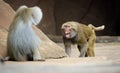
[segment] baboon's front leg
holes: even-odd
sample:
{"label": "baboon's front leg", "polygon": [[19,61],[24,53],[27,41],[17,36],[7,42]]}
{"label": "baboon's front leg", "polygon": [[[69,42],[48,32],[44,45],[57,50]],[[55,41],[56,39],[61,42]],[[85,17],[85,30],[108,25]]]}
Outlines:
{"label": "baboon's front leg", "polygon": [[71,44],[65,44],[65,51],[70,58],[71,56]]}
{"label": "baboon's front leg", "polygon": [[85,57],[86,54],[88,49],[88,43],[84,44],[81,44],[80,55],[79,57]]}
{"label": "baboon's front leg", "polygon": [[46,60],[42,58],[40,53],[39,49],[34,49],[33,54],[33,60],[36,61],[44,61]]}

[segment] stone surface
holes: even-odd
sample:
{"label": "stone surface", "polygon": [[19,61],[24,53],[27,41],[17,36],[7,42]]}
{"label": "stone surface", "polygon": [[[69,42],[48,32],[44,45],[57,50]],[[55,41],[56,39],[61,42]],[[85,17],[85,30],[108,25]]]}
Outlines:
{"label": "stone surface", "polygon": [[[110,0],[96,0],[98,1],[90,0],[30,0],[32,1],[27,0],[21,1],[23,0],[3,0],[9,3],[12,7],[12,8],[16,10],[19,6],[25,4],[23,5],[32,6],[36,6],[34,5],[40,6],[43,12],[43,18],[41,24],[37,26],[46,34],[55,35],[61,35],[61,31],[60,29],[62,24],[67,21],[76,21],[87,24],[92,24],[96,26],[99,26],[105,24],[103,25],[107,25],[106,26],[105,30],[97,32],[97,35],[114,35],[120,32],[116,32],[116,28],[118,24],[114,24],[114,16],[116,19],[117,15],[115,11],[117,9],[112,9],[115,8],[114,3],[116,1]],[[120,8],[118,7],[117,7],[118,9]]]}
{"label": "stone surface", "polygon": [[15,10],[14,12],[13,9],[10,7],[11,6],[3,1],[0,1],[0,27],[5,29],[8,30],[9,26],[12,21],[13,18],[15,14]]}
{"label": "stone surface", "polygon": [[105,57],[89,57],[87,58],[70,58],[54,59],[48,59],[44,62],[38,62],[40,61],[32,62],[18,62],[8,61],[3,64],[0,65],[0,72],[3,73],[17,73],[15,72],[20,73],[120,73],[120,63],[113,63],[112,61],[108,61]]}
{"label": "stone surface", "polygon": [[35,31],[41,39],[42,41],[40,45],[41,45],[40,51],[41,49],[41,55],[46,58],[61,58],[67,56],[63,48],[62,48],[52,41],[40,30],[35,26],[33,24],[33,27]]}
{"label": "stone surface", "polygon": [[13,18],[15,13],[11,7],[6,3],[4,1],[0,0],[0,56],[1,54],[3,58],[4,57],[6,56],[6,50],[7,52],[6,45],[6,40],[9,26],[12,21],[12,17]]}

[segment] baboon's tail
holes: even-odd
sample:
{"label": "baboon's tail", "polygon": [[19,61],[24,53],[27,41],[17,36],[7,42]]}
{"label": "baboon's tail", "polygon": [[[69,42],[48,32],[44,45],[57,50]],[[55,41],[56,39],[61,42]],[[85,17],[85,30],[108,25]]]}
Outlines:
{"label": "baboon's tail", "polygon": [[89,24],[88,27],[96,31],[99,31],[104,29],[106,27],[104,25],[97,27],[96,27],[91,24]]}

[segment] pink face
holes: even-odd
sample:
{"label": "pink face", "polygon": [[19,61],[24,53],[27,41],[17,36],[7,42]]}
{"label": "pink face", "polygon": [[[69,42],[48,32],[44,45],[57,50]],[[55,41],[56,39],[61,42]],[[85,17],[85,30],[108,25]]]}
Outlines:
{"label": "pink face", "polygon": [[71,36],[71,27],[69,26],[65,26],[65,36],[66,38],[70,38]]}

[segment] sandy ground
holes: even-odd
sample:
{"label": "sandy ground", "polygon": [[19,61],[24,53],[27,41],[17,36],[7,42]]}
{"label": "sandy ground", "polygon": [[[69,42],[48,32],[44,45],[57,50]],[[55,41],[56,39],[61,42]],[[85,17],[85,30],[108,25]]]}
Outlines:
{"label": "sandy ground", "polygon": [[[120,43],[116,42],[112,43],[96,43],[95,46],[95,51],[96,57],[103,56],[110,60],[111,60],[115,61],[120,62]],[[72,57],[78,57],[80,53],[79,52],[76,46],[77,45],[72,45]],[[61,43],[59,43],[57,44],[64,48],[64,45]]]}
{"label": "sandy ground", "polygon": [[[2,64],[0,64],[0,73],[81,73],[79,72],[84,73],[120,73],[120,43],[96,43],[95,45],[95,49],[96,57],[78,58],[80,57],[78,57],[80,53],[79,54],[78,50],[75,45],[71,47],[73,48],[72,51],[72,57],[70,58],[52,59],[47,59],[45,62],[37,61],[22,62],[8,61]],[[62,43],[58,43],[58,45],[64,48],[63,44]]]}

